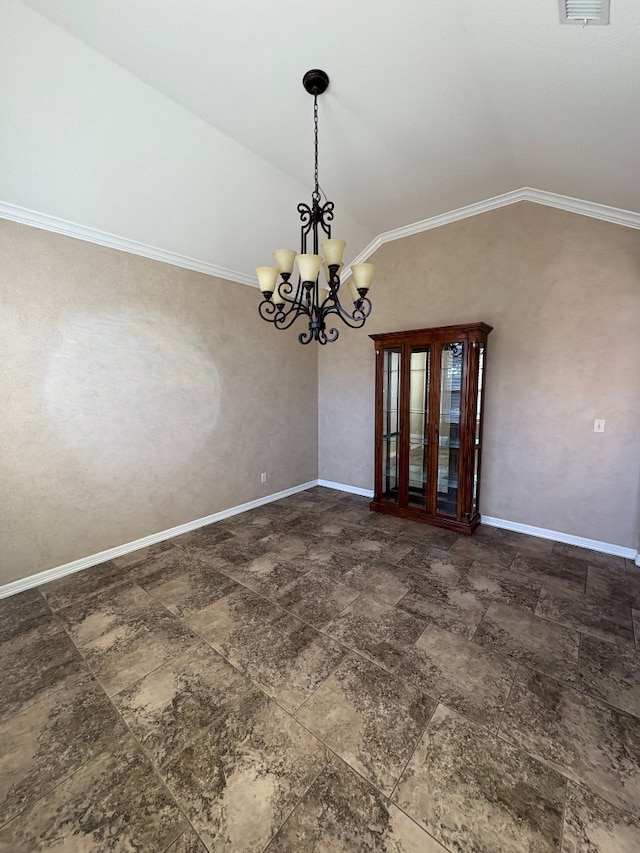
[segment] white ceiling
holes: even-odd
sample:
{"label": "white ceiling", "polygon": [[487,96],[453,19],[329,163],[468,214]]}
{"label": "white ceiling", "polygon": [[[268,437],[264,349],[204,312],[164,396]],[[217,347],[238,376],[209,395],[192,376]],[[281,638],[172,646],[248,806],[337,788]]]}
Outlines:
{"label": "white ceiling", "polygon": [[[310,190],[312,179],[312,99],[302,90],[301,77],[308,68],[322,67],[331,75],[331,86],[320,102],[320,181],[329,198],[373,235],[525,185],[617,207],[640,211],[640,4],[635,0],[612,0],[610,26],[563,26],[559,25],[557,0],[348,0],[317,0],[312,4],[293,0],[155,0],[23,0],[26,4]],[[238,205],[246,191],[238,174]],[[273,199],[264,217],[274,216]]]}

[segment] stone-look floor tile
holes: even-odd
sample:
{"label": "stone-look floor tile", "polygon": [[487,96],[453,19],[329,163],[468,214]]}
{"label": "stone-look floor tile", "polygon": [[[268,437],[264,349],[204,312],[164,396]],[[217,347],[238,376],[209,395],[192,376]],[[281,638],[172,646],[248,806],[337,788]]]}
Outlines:
{"label": "stone-look floor tile", "polygon": [[182,548],[188,550],[196,555],[201,559],[211,563],[215,567],[227,574],[230,567],[236,567],[244,565],[269,552],[268,538],[261,540],[246,541],[232,534],[231,538],[225,539],[214,545],[199,547]]}
{"label": "stone-look floor tile", "polygon": [[398,677],[478,723],[493,729],[497,728],[517,667],[517,663],[496,654],[434,625],[429,625],[412,648],[407,651],[397,671]]}
{"label": "stone-look floor tile", "polygon": [[225,526],[215,523],[180,535],[170,540],[172,545],[186,552],[201,556],[211,553],[216,546],[224,542],[235,538],[233,532]]}
{"label": "stone-look floor tile", "polygon": [[196,833],[192,830],[188,829],[167,849],[166,853],[206,853],[208,852]]}
{"label": "stone-look floor tile", "polygon": [[53,618],[51,611],[40,592],[36,589],[31,589],[0,600],[0,643],[4,643],[17,635],[25,633],[51,622]]}
{"label": "stone-look floor tile", "polygon": [[618,809],[580,787],[569,782],[565,811],[562,853],[636,853],[640,848],[640,820]]}
{"label": "stone-look floor tile", "polygon": [[57,622],[44,622],[32,630],[17,635],[0,645],[0,720],[5,719],[38,700],[50,695],[63,687],[67,680],[88,671],[85,662]]}
{"label": "stone-look floor tile", "polygon": [[333,759],[314,783],[269,847],[269,853],[299,853],[304,850],[319,853],[431,853],[446,853],[445,849],[419,827],[399,809],[337,759]]}
{"label": "stone-look floor tile", "polygon": [[533,612],[537,604],[542,585],[542,581],[538,579],[530,579],[509,569],[478,563],[474,563],[460,583],[460,588],[474,592],[487,606],[494,601],[496,601]]}
{"label": "stone-look floor tile", "polygon": [[624,558],[613,555],[603,553],[576,546],[558,542],[553,542],[553,553],[561,557],[585,562],[589,564],[615,568],[625,568],[625,563]]}
{"label": "stone-look floor tile", "polygon": [[301,619],[319,629],[323,628],[361,594],[359,590],[333,580],[325,575],[319,570],[312,570],[294,581],[282,589],[277,595],[277,601],[280,606],[294,613]]}
{"label": "stone-look floor tile", "polygon": [[541,557],[523,553],[518,553],[510,567],[511,571],[521,573],[529,579],[535,579],[545,583],[550,582],[559,587],[563,587],[583,593],[586,585],[587,565],[581,561],[573,561],[553,554]]}
{"label": "stone-look floor tile", "polygon": [[251,853],[262,851],[281,826],[326,763],[326,749],[308,732],[267,697],[257,691],[221,711],[197,741],[188,746],[163,772],[169,786],[210,852],[236,850]]}
{"label": "stone-look floor tile", "polygon": [[147,547],[136,550],[117,558],[113,558],[110,562],[119,568],[128,568],[139,564],[145,561],[173,548],[172,542],[175,540],[167,540]]}
{"label": "stone-look floor tile", "polygon": [[398,567],[380,560],[375,559],[359,563],[344,573],[343,577],[344,583],[353,588],[372,595],[379,600],[389,604],[395,604],[409,591],[410,585],[403,572],[398,571]]}
{"label": "stone-look floor tile", "polygon": [[198,634],[219,651],[224,647],[228,652],[236,643],[242,647],[249,643],[260,643],[260,637],[271,623],[282,617],[285,611],[272,602],[243,587],[237,587],[232,592],[205,608],[187,618],[187,624]]}
{"label": "stone-look floor tile", "polygon": [[[295,533],[286,535],[272,534],[266,536],[259,540],[260,545],[266,549],[264,553],[277,557],[283,560],[291,560],[300,557],[308,557],[312,561],[317,557],[318,560],[322,560],[326,552],[318,542],[310,542],[306,537],[298,535],[296,531]],[[311,566],[304,569],[308,570]]]}
{"label": "stone-look floor tile", "polygon": [[556,853],[560,842],[565,781],[560,775],[511,746],[485,733],[453,712],[439,705],[403,775],[393,798],[401,808],[419,822],[449,850],[479,853]]}
{"label": "stone-look floor tile", "polygon": [[40,587],[40,591],[53,611],[59,610],[72,604],[77,604],[95,593],[119,586],[127,582],[128,578],[126,571],[109,561],[73,574],[50,582]]}
{"label": "stone-look floor tile", "polygon": [[[383,557],[386,550],[393,546],[397,536],[369,526],[356,524],[350,525],[345,524],[342,530],[336,534],[337,544],[341,547],[353,548],[360,553],[374,554]],[[326,534],[318,533],[318,537],[324,539],[328,538]]]}
{"label": "stone-look floor tile", "polygon": [[96,594],[79,605],[66,608],[58,614],[66,625],[72,640],[82,653],[109,695],[113,695],[187,648],[198,644],[198,639],[185,625],[136,584]]}
{"label": "stone-look floor tile", "polygon": [[[310,532],[316,538],[324,541],[328,540],[338,543],[343,540],[349,546],[354,540],[354,536],[365,538],[369,528],[344,518],[340,513],[326,513],[320,516],[315,517],[313,521],[307,519],[305,531]],[[390,534],[395,537],[396,534]]]}
{"label": "stone-look floor tile", "polygon": [[390,793],[432,713],[436,702],[372,663],[350,655],[299,710],[297,716],[299,720],[350,765],[383,792]]}
{"label": "stone-look floor tile", "polygon": [[589,565],[587,572],[587,594],[613,602],[617,601],[633,608],[640,608],[640,578],[631,576],[621,569],[617,568]]}
{"label": "stone-look floor tile", "polygon": [[432,525],[413,522],[410,527],[400,534],[398,541],[411,546],[414,550],[417,557],[434,549],[441,551],[447,551],[458,541],[460,535],[452,531],[437,527]]}
{"label": "stone-look floor tile", "polygon": [[252,684],[209,647],[203,644],[195,649],[191,649],[151,673],[113,698],[114,703],[132,732],[159,767],[173,758],[205,729],[222,706],[240,698],[252,689]]}
{"label": "stone-look floor tile", "polygon": [[[423,526],[415,522],[401,517],[374,511],[370,511],[360,519],[358,523],[376,529],[384,531],[392,535],[398,535],[402,533],[413,533],[415,528]],[[335,510],[339,513],[339,505]]]}
{"label": "stone-look floor tile", "polygon": [[640,576],[640,564],[631,559],[625,559],[625,571],[628,576],[639,578]]}
{"label": "stone-look floor tile", "polygon": [[326,542],[308,539],[304,550],[294,555],[284,555],[284,559],[301,574],[314,570],[319,570],[325,575],[341,582],[345,574],[352,568],[362,562],[363,558],[352,549],[342,547],[331,542]]}
{"label": "stone-look floor tile", "polygon": [[257,593],[272,598],[304,573],[302,568],[273,552],[269,551],[239,565],[227,565],[222,569],[228,576]]}
{"label": "stone-look floor tile", "polygon": [[355,649],[369,659],[390,670],[394,669],[400,661],[403,653],[413,645],[426,627],[427,621],[386,603],[377,600],[369,595],[363,594],[352,603],[335,619],[325,629],[327,634],[350,648]]}
{"label": "stone-look floor tile", "polygon": [[129,577],[133,579],[171,612],[182,618],[200,610],[227,594],[238,585],[234,580],[218,571],[209,563],[202,560],[192,553],[186,553],[176,548],[157,556],[129,572]]}
{"label": "stone-look floor tile", "polygon": [[[274,509],[271,505],[267,505],[224,521],[224,528],[236,538],[248,544],[273,534],[290,535],[301,529],[301,514],[296,512],[285,512]],[[206,544],[205,540],[200,540],[200,548]]]}
{"label": "stone-look floor tile", "polygon": [[173,800],[155,775],[151,766],[131,736],[125,736],[110,748],[104,750],[0,831],[0,852],[5,853],[30,853],[49,850],[67,853],[98,853],[139,850],[148,853],[164,853],[167,847],[187,826],[187,822]]}
{"label": "stone-look floor tile", "polygon": [[115,738],[125,734],[125,726],[100,687],[90,675],[76,677],[55,693],[49,695],[0,724],[0,741],[2,748],[0,759],[0,825],[28,807],[101,751],[108,749]]}
{"label": "stone-look floor tile", "polygon": [[634,629],[636,650],[640,652],[640,610],[635,610],[635,608],[632,612],[633,623]]}
{"label": "stone-look floor tile", "polygon": [[477,539],[498,542],[508,545],[515,548],[519,552],[536,556],[544,557],[552,554],[553,546],[553,541],[504,529],[489,526],[481,523],[472,536]]}
{"label": "stone-look floor tile", "polygon": [[544,585],[535,612],[537,617],[581,632],[611,642],[634,645],[634,637],[631,607],[623,603],[606,601],[601,598],[568,591],[561,591],[554,587]]}
{"label": "stone-look floor tile", "polygon": [[272,603],[255,595],[248,590],[234,592],[192,617],[188,622],[216,650],[256,684],[288,710],[295,710],[331,673],[346,655],[346,650],[335,642]]}
{"label": "stone-look floor tile", "polygon": [[486,605],[475,593],[456,587],[448,589],[441,589],[441,595],[433,597],[410,592],[398,602],[398,607],[433,622],[443,628],[470,639],[480,624],[486,609]]}
{"label": "stone-look floor tile", "polygon": [[640,657],[634,648],[611,643],[585,635],[581,639],[578,674],[578,687],[616,707],[640,717]]}
{"label": "stone-look floor tile", "polygon": [[579,641],[578,633],[538,618],[523,610],[499,603],[495,603],[490,605],[480,625],[473,638],[474,642],[503,656],[515,659],[529,666],[570,683],[577,677]]}
{"label": "stone-look floor tile", "polygon": [[564,686],[547,676],[521,668],[516,677],[500,728],[502,736],[614,805],[640,813],[640,719],[603,704],[588,695]]}
{"label": "stone-look floor tile", "polygon": [[452,555],[491,565],[497,565],[507,568],[511,565],[516,555],[516,548],[498,541],[489,541],[471,536],[460,536],[450,549]]}
{"label": "stone-look floor tile", "polygon": [[446,598],[448,590],[458,585],[473,564],[471,560],[458,557],[448,552],[433,548],[419,554],[416,549],[397,563],[398,569],[402,571],[410,585],[412,591],[420,595],[432,597]]}
{"label": "stone-look floor tile", "polygon": [[345,503],[342,497],[336,504],[336,505],[323,514],[323,520],[332,520],[338,523],[345,522],[352,525],[359,525],[367,522],[371,514],[368,508],[356,507]]}

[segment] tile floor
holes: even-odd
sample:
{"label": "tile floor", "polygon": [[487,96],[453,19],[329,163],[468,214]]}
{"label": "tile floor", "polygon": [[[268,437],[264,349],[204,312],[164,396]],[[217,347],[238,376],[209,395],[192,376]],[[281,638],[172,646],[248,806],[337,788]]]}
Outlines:
{"label": "tile floor", "polygon": [[455,853],[638,853],[640,849],[640,659],[634,634],[640,627],[640,572],[622,559],[482,526],[472,538],[369,512],[367,499],[316,488],[0,602],[0,852],[5,853],[119,851],[190,853],[209,851]]}

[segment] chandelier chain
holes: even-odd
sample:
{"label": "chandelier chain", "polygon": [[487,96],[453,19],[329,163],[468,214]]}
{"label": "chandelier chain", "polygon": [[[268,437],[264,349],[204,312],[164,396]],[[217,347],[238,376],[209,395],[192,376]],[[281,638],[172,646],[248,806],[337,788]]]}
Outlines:
{"label": "chandelier chain", "polygon": [[318,102],[317,95],[314,95],[314,161],[315,165],[314,176],[315,187],[313,195],[313,200],[319,203],[321,198],[319,188],[318,156]]}

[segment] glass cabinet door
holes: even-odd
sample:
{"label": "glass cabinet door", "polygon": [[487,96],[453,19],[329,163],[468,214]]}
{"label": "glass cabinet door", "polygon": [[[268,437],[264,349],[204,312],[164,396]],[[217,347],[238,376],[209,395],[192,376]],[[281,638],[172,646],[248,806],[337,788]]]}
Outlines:
{"label": "glass cabinet door", "polygon": [[412,347],[410,351],[409,445],[408,505],[426,508],[428,478],[429,424],[429,403],[431,360],[430,346],[423,347]]}
{"label": "glass cabinet door", "polygon": [[437,486],[437,513],[457,517],[458,490],[460,451],[461,404],[462,382],[463,342],[444,344],[441,348],[438,435]]}
{"label": "glass cabinet door", "polygon": [[482,435],[481,431],[482,419],[483,389],[484,359],[485,347],[483,343],[479,345],[477,376],[477,399],[474,429],[474,457],[472,511],[475,513],[479,511],[479,498],[478,493],[480,468],[481,448]]}
{"label": "glass cabinet door", "polygon": [[399,498],[399,465],[400,443],[400,382],[401,348],[396,348],[383,349],[382,418],[382,496],[384,500],[397,502]]}

